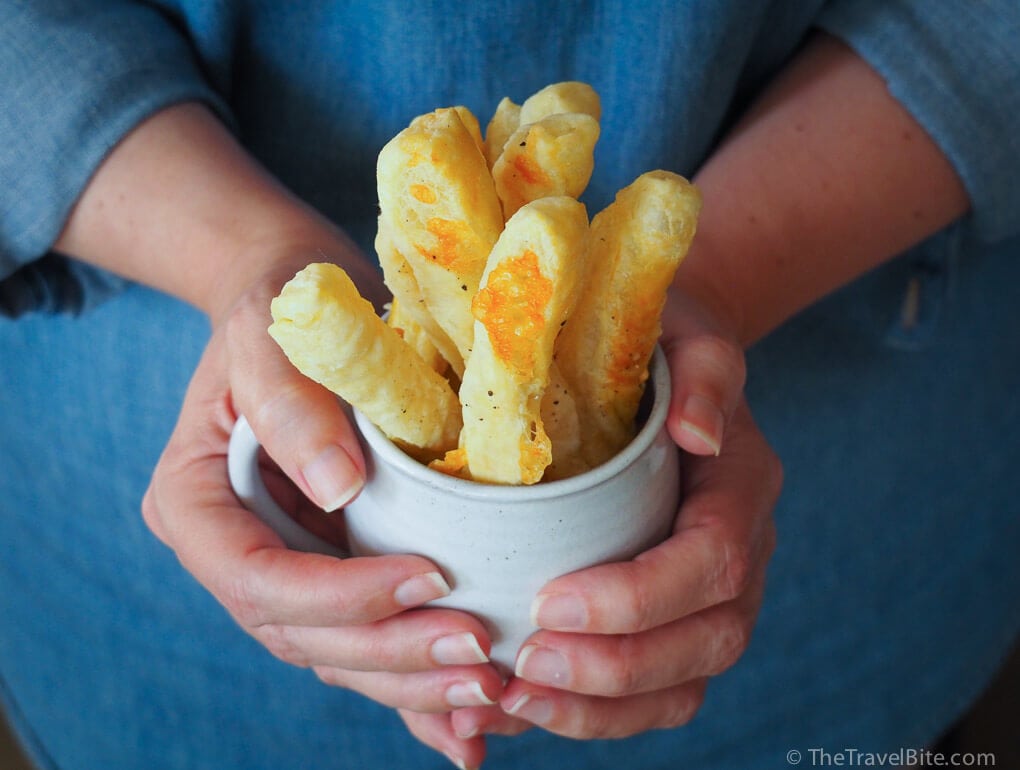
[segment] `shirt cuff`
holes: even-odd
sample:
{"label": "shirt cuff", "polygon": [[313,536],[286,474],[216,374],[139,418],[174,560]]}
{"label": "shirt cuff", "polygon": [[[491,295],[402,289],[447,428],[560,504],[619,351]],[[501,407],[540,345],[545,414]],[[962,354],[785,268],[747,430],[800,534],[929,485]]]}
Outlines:
{"label": "shirt cuff", "polygon": [[43,0],[17,5],[5,21],[5,45],[0,48],[0,96],[5,108],[0,111],[0,178],[5,179],[4,204],[0,213],[0,278],[9,279],[0,293],[0,313],[13,314],[39,309],[80,311],[123,285],[123,281],[84,264],[52,254],[43,265],[31,265],[49,252],[80,194],[106,156],[126,134],[152,114],[179,102],[196,101],[209,105],[228,125],[232,122],[227,104],[205,81],[185,35],[159,11],[143,4]]}

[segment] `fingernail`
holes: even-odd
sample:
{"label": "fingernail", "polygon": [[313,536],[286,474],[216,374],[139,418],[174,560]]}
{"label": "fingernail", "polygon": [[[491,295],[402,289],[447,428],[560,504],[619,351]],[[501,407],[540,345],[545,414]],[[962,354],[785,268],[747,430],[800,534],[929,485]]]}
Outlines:
{"label": "fingernail", "polygon": [[552,717],[552,704],[547,698],[525,694],[509,708],[505,712],[539,725],[548,723]]}
{"label": "fingernail", "polygon": [[556,630],[582,630],[587,627],[588,619],[587,609],[583,602],[577,597],[569,594],[544,594],[536,597],[532,604],[531,611],[531,618],[532,624],[538,627]]}
{"label": "fingernail", "polygon": [[567,659],[557,651],[536,645],[527,645],[521,651],[518,657],[514,673],[519,677],[533,682],[561,687],[568,684],[571,678],[571,670]]}
{"label": "fingernail", "polygon": [[335,511],[350,502],[360,491],[364,483],[364,477],[345,450],[337,445],[329,445],[315,458],[302,469],[302,473],[317,504],[328,512]]}
{"label": "fingernail", "polygon": [[486,695],[477,681],[454,683],[445,692],[445,699],[450,706],[455,708],[488,705],[496,703]]}
{"label": "fingernail", "polygon": [[407,607],[417,606],[426,602],[449,595],[451,591],[449,586],[441,574],[437,572],[429,572],[409,578],[398,586],[394,592],[394,599],[401,605]]}
{"label": "fingernail", "polygon": [[725,421],[721,411],[712,401],[698,394],[692,394],[685,401],[681,411],[680,431],[691,439],[685,447],[694,454],[719,456],[721,449],[721,444]]}
{"label": "fingernail", "polygon": [[454,732],[457,737],[462,740],[468,740],[479,734],[479,726],[473,725],[467,729],[455,727]]}
{"label": "fingernail", "polygon": [[431,656],[435,662],[441,665],[468,665],[486,663],[488,659],[473,633],[466,632],[441,637],[434,642],[430,649]]}
{"label": "fingernail", "polygon": [[454,764],[460,770],[469,770],[468,766],[466,765],[464,760],[449,752],[444,752],[444,754],[450,762]]}

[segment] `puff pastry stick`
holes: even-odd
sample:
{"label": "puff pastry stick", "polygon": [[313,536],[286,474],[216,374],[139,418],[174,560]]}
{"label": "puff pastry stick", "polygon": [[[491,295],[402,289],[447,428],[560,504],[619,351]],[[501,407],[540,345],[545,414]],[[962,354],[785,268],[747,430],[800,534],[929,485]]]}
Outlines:
{"label": "puff pastry stick", "polygon": [[374,311],[370,303],[360,296],[346,272],[332,263],[313,263],[296,274],[271,303],[273,322],[268,331],[300,372],[331,390],[360,411],[394,441],[413,452],[419,449],[432,456],[456,447],[462,419],[457,398],[447,380],[427,365]]}
{"label": "puff pastry stick", "polygon": [[562,113],[548,116],[534,123],[523,124],[510,136],[491,170],[496,190],[502,203],[504,216],[508,219],[525,203],[546,196],[565,195],[576,198],[584,191],[590,179],[594,166],[594,148],[600,133],[599,122],[590,115],[582,113]]}
{"label": "puff pastry stick", "polygon": [[663,171],[646,172],[618,193],[614,202],[592,219],[588,279],[577,307],[557,342],[556,357],[576,399],[581,416],[582,441],[587,461],[594,467],[620,450],[633,436],[633,423],[648,372],[650,358],[661,331],[660,319],[668,287],[694,236],[702,199],[696,187],[679,175]]}
{"label": "puff pastry stick", "polygon": [[489,170],[475,137],[464,124],[458,109],[444,108],[419,117],[383,147],[378,159],[377,176],[380,211],[380,231],[385,229],[392,244],[410,266],[427,309],[458,350],[461,359],[468,359],[473,337],[472,298],[477,289],[489,253],[503,227],[501,209]]}
{"label": "puff pastry stick", "polygon": [[482,285],[474,301],[475,348],[467,364],[460,392],[464,423],[460,441],[471,477],[479,481],[507,484],[532,484],[540,480],[551,459],[551,444],[541,418],[541,403],[547,386],[555,338],[576,303],[587,243],[588,221],[584,205],[567,196],[546,197],[525,205],[509,220],[488,261]]}

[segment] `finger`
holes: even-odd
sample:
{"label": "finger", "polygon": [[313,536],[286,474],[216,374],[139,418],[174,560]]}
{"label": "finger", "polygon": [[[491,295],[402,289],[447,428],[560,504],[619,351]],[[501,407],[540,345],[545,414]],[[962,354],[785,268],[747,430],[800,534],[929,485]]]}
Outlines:
{"label": "finger", "polygon": [[478,737],[467,739],[459,738],[451,728],[451,714],[428,714],[401,709],[399,713],[411,733],[424,744],[444,754],[454,765],[462,770],[473,770],[480,767],[485,757],[485,747],[484,738]]}
{"label": "finger", "polygon": [[[242,626],[250,628],[271,624],[321,626],[351,625],[378,620],[449,594],[450,588],[434,565],[421,557],[406,555],[343,559],[286,549],[273,531],[234,501],[228,503],[208,499],[223,494],[222,490],[185,488],[183,478],[168,503],[176,509],[172,525],[165,526],[170,544],[186,569],[214,594]],[[221,472],[222,461],[193,466],[188,480],[198,485]],[[177,476],[171,473],[163,478],[172,487]]]}
{"label": "finger", "polygon": [[745,406],[736,411],[727,433],[727,446],[720,458],[689,458],[684,470],[685,495],[674,532],[667,540],[629,561],[597,566],[561,577],[544,586],[532,605],[534,624],[546,629],[603,634],[624,634],[650,629],[741,595],[747,588],[759,565],[768,560],[774,540],[771,512],[778,495],[780,472],[778,462],[752,421]]}
{"label": "finger", "polygon": [[387,706],[429,713],[447,712],[456,708],[493,705],[502,693],[504,687],[500,676],[493,666],[480,665],[465,667],[446,667],[430,671],[402,674],[398,673],[353,671],[325,666],[316,666],[311,669],[324,683],[353,690]]}
{"label": "finger", "polygon": [[172,537],[173,547],[185,568],[208,588],[244,628],[253,628],[271,624],[299,626],[344,626],[375,621],[450,594],[450,589],[444,578],[429,561],[417,556],[389,556],[343,559],[289,550],[280,543],[265,544],[267,527],[246,511],[234,508],[196,507],[205,516],[178,516],[181,520],[202,519],[189,528],[182,520],[182,531]]}
{"label": "finger", "polygon": [[270,313],[271,296],[267,294],[249,299],[233,311],[227,321],[226,336],[230,340],[229,359],[230,385],[235,408],[248,419],[253,431],[266,451],[309,498],[326,511],[337,510],[354,498],[364,484],[366,462],[347,414],[335,395],[301,374],[290,362],[266,331],[272,320]]}
{"label": "finger", "polygon": [[578,739],[623,738],[648,730],[677,727],[690,721],[703,701],[706,683],[702,680],[653,692],[621,698],[603,698],[538,687],[514,679],[500,700],[500,705],[510,714],[563,736]]}
{"label": "finger", "polygon": [[344,516],[339,512],[326,512],[309,498],[276,464],[263,449],[258,452],[258,468],[269,494],[279,507],[304,529],[336,547],[341,552],[349,552]]}
{"label": "finger", "polygon": [[694,309],[685,307],[683,300],[672,298],[664,311],[663,326],[665,330],[679,330],[678,334],[665,332],[662,342],[669,364],[673,387],[670,412],[667,421],[671,435],[680,447],[695,455],[719,455],[727,423],[739,402],[746,379],[746,367],[743,350],[736,340],[722,334],[698,316]]}
{"label": "finger", "polygon": [[366,671],[416,672],[452,665],[475,665],[487,663],[490,644],[486,633],[480,622],[465,613],[436,609],[409,611],[380,622],[344,627],[317,627],[268,624],[253,629],[252,634],[277,657],[299,667],[317,666]]}
{"label": "finger", "polygon": [[719,455],[727,422],[735,408],[745,383],[745,364],[742,350],[734,343],[710,334],[706,334],[683,339],[666,352],[674,385],[667,425],[673,438],[681,448],[696,455]]}
{"label": "finger", "polygon": [[487,707],[461,708],[451,712],[451,722],[454,732],[459,738],[468,739],[479,735],[490,734],[509,736],[517,735],[533,727],[531,723],[506,714],[499,706],[489,706]]}
{"label": "finger", "polygon": [[542,631],[532,636],[517,655],[515,676],[529,682],[583,694],[615,698],[656,691],[705,677],[718,675],[736,663],[747,648],[755,622],[763,591],[765,573],[762,568],[752,588],[735,601],[720,604],[673,622],[641,633],[621,635],[587,635]]}

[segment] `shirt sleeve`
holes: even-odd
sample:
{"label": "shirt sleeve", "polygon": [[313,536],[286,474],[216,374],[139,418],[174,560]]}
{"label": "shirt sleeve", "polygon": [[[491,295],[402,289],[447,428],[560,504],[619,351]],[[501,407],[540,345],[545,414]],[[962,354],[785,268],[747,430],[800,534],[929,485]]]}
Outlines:
{"label": "shirt sleeve", "polygon": [[32,310],[81,311],[124,283],[109,273],[49,253],[74,203],[101,162],[118,141],[147,116],[174,103],[199,99],[227,118],[227,108],[204,79],[186,37],[170,18],[148,4],[121,1],[69,0],[13,0],[0,13],[0,169],[0,314],[15,315]]}
{"label": "shirt sleeve", "polygon": [[1020,5],[1016,0],[982,0],[976,3],[953,0],[834,0],[823,9],[817,26],[845,41],[884,78],[892,95],[917,119],[954,165],[971,199],[973,223],[979,239],[999,242],[1020,232],[1020,133],[1017,129],[1020,102]]}

